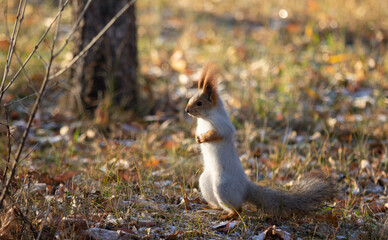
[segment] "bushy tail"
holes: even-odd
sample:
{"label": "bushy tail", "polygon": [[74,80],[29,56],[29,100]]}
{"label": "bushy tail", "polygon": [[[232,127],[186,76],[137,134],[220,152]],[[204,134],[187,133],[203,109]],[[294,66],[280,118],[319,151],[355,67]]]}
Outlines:
{"label": "bushy tail", "polygon": [[302,214],[310,212],[320,207],[324,201],[333,199],[336,194],[336,189],[331,178],[326,176],[322,173],[318,172],[312,172],[302,179],[288,191],[279,190],[267,187],[259,186],[254,183],[250,182],[247,194],[247,202],[254,204],[259,207],[263,211],[271,215],[284,217],[289,216],[292,214]]}

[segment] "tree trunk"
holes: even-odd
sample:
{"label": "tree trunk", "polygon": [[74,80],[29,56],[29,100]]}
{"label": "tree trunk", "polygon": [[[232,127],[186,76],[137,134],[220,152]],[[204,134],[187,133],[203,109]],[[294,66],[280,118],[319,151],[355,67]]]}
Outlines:
{"label": "tree trunk", "polygon": [[[133,4],[111,27],[104,35],[88,52],[86,56],[78,61],[72,70],[72,76],[74,85],[73,94],[77,100],[77,107],[88,110],[92,110],[96,108],[100,100],[105,97],[111,97],[119,106],[126,107],[136,106],[137,98],[137,43],[136,28],[135,7]],[[105,25],[129,0],[93,0],[84,16],[79,29],[74,36],[74,44],[73,55],[78,54],[98,33]],[[75,0],[73,3],[74,19],[77,19],[83,8],[87,0]]]}

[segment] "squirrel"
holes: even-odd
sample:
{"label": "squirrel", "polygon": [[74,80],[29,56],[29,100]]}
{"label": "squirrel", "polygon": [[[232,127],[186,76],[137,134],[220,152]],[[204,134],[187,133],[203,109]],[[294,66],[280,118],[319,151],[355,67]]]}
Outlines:
{"label": "squirrel", "polygon": [[269,215],[283,217],[287,217],[293,214],[306,214],[318,208],[324,201],[332,199],[335,195],[335,187],[332,179],[321,172],[315,171],[308,174],[289,190],[280,190],[269,187],[260,186],[250,181],[244,171],[234,144],[235,129],[229,118],[222,101],[217,91],[217,71],[215,65],[210,63],[203,68],[198,84],[198,90],[190,99],[185,110],[189,115],[197,119],[197,124],[195,140],[200,146],[204,164],[204,170],[199,179],[199,185],[201,193],[211,208],[216,209],[221,208],[227,212],[221,218],[226,219],[236,217],[242,209],[242,204],[247,203],[254,204],[263,212]]}

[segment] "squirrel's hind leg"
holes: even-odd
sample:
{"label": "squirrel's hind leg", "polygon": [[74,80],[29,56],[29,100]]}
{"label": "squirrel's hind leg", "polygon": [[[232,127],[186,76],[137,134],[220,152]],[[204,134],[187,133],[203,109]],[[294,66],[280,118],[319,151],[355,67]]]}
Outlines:
{"label": "squirrel's hind leg", "polygon": [[212,179],[210,173],[204,172],[203,172],[200,177],[199,180],[199,185],[202,195],[205,199],[209,205],[212,209],[216,209],[220,207],[218,204],[218,202],[214,194],[213,185]]}
{"label": "squirrel's hind leg", "polygon": [[221,215],[220,219],[223,220],[228,220],[237,218],[240,215],[237,213],[242,211],[241,207],[240,209],[239,209],[235,211],[230,212],[226,214]]}
{"label": "squirrel's hind leg", "polygon": [[[244,195],[240,188],[239,190],[237,185],[233,186],[234,185],[232,181],[225,181],[215,185],[215,189],[214,194],[218,203],[219,206],[224,210],[231,214],[231,213],[235,213],[237,211],[241,210],[241,208],[244,202]],[[229,190],[232,188],[233,191]]]}

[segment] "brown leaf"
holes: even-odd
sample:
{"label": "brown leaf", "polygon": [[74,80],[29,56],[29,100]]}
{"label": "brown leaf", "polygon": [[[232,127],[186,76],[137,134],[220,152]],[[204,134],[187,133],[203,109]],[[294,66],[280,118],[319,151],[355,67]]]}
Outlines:
{"label": "brown leaf", "polygon": [[135,171],[133,171],[125,169],[118,169],[117,172],[118,178],[119,178],[125,181],[130,182],[137,182],[139,179],[138,173]]}
{"label": "brown leaf", "polygon": [[290,24],[287,24],[286,29],[289,33],[294,34],[302,32],[304,29],[301,24],[292,23],[288,23]]}
{"label": "brown leaf", "polygon": [[55,181],[60,182],[65,182],[70,179],[74,177],[74,176],[79,174],[81,172],[79,171],[68,171],[64,173],[56,176],[54,178]]}
{"label": "brown leaf", "polygon": [[369,207],[373,214],[374,213],[385,212],[386,210],[383,204],[379,204],[375,202],[370,205],[369,206]]}
{"label": "brown leaf", "polygon": [[0,39],[0,49],[1,51],[5,51],[8,50],[10,42],[9,44],[9,41],[6,39]]}
{"label": "brown leaf", "polygon": [[28,177],[32,177],[33,179],[37,179],[39,183],[45,183],[49,185],[57,185],[57,183],[54,179],[54,178],[49,175],[49,174],[45,172],[43,173],[36,171],[29,171],[28,173]]}

